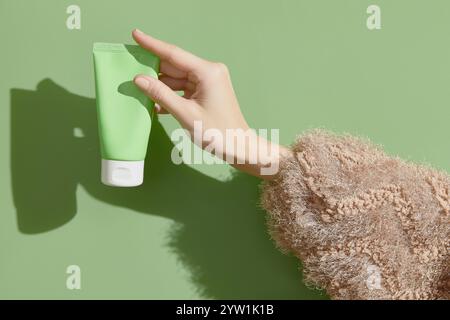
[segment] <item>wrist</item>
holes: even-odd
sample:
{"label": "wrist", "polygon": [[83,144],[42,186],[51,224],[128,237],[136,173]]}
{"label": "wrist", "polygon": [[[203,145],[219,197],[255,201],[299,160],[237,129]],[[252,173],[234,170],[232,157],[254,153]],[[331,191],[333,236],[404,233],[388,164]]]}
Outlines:
{"label": "wrist", "polygon": [[258,135],[251,129],[246,136],[247,140],[244,148],[238,148],[234,154],[227,154],[227,161],[236,168],[266,180],[272,179],[279,171],[281,160],[290,155],[290,150],[287,148],[276,143],[270,141],[265,138]]}

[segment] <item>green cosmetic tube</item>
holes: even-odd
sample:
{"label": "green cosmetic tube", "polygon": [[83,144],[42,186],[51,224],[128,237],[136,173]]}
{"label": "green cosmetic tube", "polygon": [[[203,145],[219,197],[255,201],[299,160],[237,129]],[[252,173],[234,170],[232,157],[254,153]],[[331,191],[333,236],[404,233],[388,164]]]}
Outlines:
{"label": "green cosmetic tube", "polygon": [[141,185],[143,181],[144,164],[154,111],[154,103],[139,90],[132,81],[136,74],[145,74],[157,78],[159,70],[159,58],[138,46],[132,45],[101,43],[95,43],[93,48],[96,91],[96,99],[101,155],[101,181],[108,186],[129,187]]}

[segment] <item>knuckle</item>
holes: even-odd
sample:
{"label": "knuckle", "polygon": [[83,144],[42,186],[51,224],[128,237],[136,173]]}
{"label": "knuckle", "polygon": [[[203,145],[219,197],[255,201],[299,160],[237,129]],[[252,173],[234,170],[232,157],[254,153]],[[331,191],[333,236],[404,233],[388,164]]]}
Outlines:
{"label": "knuckle", "polygon": [[229,72],[227,67],[224,63],[218,62],[214,62],[210,65],[209,72],[208,72],[211,79],[219,78],[217,79],[223,78],[228,76]]}
{"label": "knuckle", "polygon": [[153,96],[153,100],[156,101],[161,101],[163,97],[163,95],[161,91],[162,90],[155,90]]}
{"label": "knuckle", "polygon": [[167,61],[172,64],[174,63],[178,54],[179,54],[180,48],[173,44],[168,44],[168,52]]}
{"label": "knuckle", "polygon": [[228,75],[229,71],[228,72],[228,68],[224,63],[220,62],[217,62],[216,64],[215,62],[215,66],[217,74],[222,75]]}
{"label": "knuckle", "polygon": [[162,93],[159,87],[155,82],[151,82],[148,87],[148,91],[149,95],[154,99],[152,100],[160,101],[162,96]]}

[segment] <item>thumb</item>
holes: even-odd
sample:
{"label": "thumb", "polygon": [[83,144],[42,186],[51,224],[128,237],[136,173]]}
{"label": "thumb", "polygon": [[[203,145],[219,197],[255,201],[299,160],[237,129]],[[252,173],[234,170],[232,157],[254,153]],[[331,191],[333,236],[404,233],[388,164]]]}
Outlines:
{"label": "thumb", "polygon": [[149,76],[143,75],[139,75],[134,78],[134,82],[139,89],[144,92],[144,94],[151,98],[153,101],[161,106],[177,118],[183,118],[182,112],[186,109],[182,107],[185,103],[185,99],[177,94],[165,84],[159,80]]}

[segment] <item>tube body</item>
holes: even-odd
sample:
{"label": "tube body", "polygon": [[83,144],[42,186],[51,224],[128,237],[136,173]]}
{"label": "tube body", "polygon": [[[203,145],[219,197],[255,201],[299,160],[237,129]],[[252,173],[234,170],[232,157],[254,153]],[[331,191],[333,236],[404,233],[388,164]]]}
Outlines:
{"label": "tube body", "polygon": [[139,90],[132,81],[135,75],[144,74],[156,77],[159,71],[159,59],[154,55],[138,46],[119,44],[95,43],[93,48],[96,90],[96,97],[98,124],[102,162],[102,182],[107,185],[116,186],[136,186],[143,183],[143,166],[150,134],[154,103]]}

